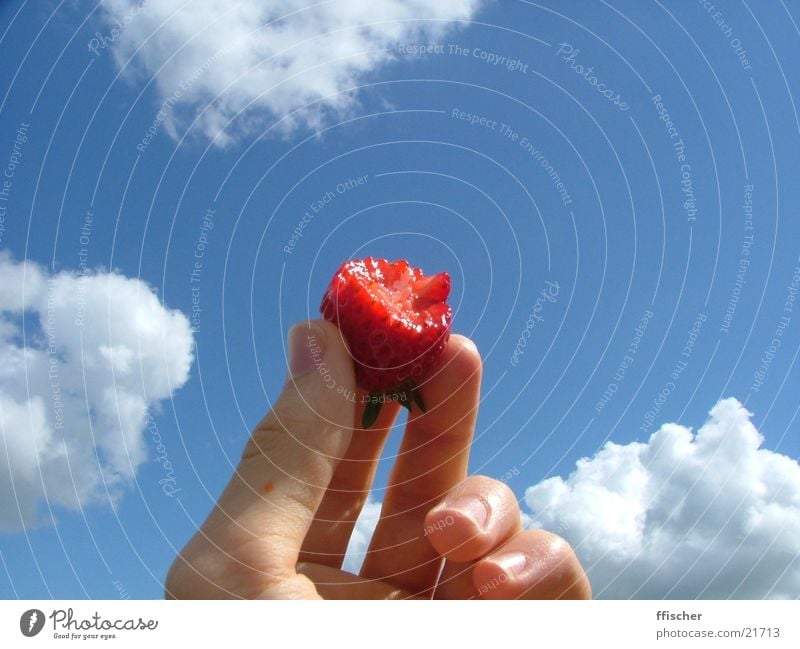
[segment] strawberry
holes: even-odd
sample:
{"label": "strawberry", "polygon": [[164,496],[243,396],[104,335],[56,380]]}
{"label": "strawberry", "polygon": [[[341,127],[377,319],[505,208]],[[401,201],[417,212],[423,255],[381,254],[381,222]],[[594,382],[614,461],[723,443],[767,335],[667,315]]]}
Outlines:
{"label": "strawberry", "polygon": [[381,406],[387,399],[397,400],[410,410],[413,402],[424,412],[425,408],[417,390],[418,384],[428,373],[445,347],[450,334],[452,310],[446,302],[450,289],[450,276],[445,272],[428,276],[404,260],[390,262],[384,259],[368,257],[362,260],[346,260],[335,274],[323,298],[320,309],[323,317],[338,326],[348,345],[354,361],[357,385],[369,392],[362,423],[363,428],[371,426],[377,417]]}

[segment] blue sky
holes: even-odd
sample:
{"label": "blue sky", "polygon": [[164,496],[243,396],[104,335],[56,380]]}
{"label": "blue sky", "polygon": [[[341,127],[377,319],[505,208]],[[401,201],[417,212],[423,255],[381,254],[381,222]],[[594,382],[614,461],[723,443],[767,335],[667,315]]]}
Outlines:
{"label": "blue sky", "polygon": [[[124,291],[152,292],[164,306],[151,311],[165,322],[179,309],[194,328],[193,351],[182,337],[152,340],[172,365],[153,361],[153,374],[132,381],[131,393],[151,411],[120,425],[143,449],[130,474],[92,452],[86,458],[114,474],[113,499],[93,481],[73,504],[34,490],[35,514],[20,522],[13,497],[2,495],[0,597],[116,598],[121,587],[134,598],[159,597],[166,568],[221,493],[251,429],[279,392],[286,371],[283,342],[290,323],[316,314],[331,272],[347,257],[403,257],[429,271],[447,270],[453,279],[454,330],[474,338],[485,360],[482,404],[470,470],[508,480],[534,524],[557,529],[575,546],[605,596],[781,596],[800,582],[798,513],[800,482],[797,405],[800,304],[791,301],[800,280],[798,69],[800,6],[795,2],[569,2],[454,2],[447,15],[374,27],[370,37],[349,29],[361,13],[344,9],[323,14],[335,35],[311,42],[302,12],[284,24],[300,43],[264,61],[274,35],[234,9],[220,16],[207,1],[196,3],[193,21],[176,1],[152,6],[118,0],[108,3],[7,2],[0,5],[0,164],[12,172],[1,215],[0,261],[7,278],[26,260],[41,277],[120,276],[120,292],[89,294],[114,315],[83,324],[97,329],[98,346],[128,350],[135,361],[144,345],[124,345],[125,320],[140,308]],[[712,459],[729,443],[743,475],[678,477],[691,460],[690,447],[663,476],[643,459],[620,461],[668,422],[699,430],[720,400],[731,397],[753,415],[724,401],[707,427]],[[46,308],[21,304],[8,287],[2,305],[4,349],[41,348]],[[687,551],[668,560],[674,576],[646,590],[654,549],[671,538]],[[24,361],[0,381],[4,405],[30,403]],[[643,536],[633,550],[595,535],[618,515]],[[6,467],[16,461],[10,442],[30,436],[31,416],[12,419],[9,408],[3,421]],[[637,470],[678,495],[666,503],[622,486]],[[727,558],[712,575],[690,570],[710,547]],[[400,436],[392,436],[372,497],[377,501]],[[679,526],[674,504],[687,502],[697,511]],[[757,515],[772,506],[784,513],[766,526]],[[647,528],[658,506],[669,510],[659,528]],[[59,340],[70,338],[71,317],[58,321]],[[588,458],[595,477],[575,472],[578,459]],[[303,236],[290,246],[292,232],[309,212]],[[14,483],[14,470],[0,468],[3,489]],[[761,534],[779,540],[774,553],[760,545]],[[57,433],[54,408],[48,403],[44,416]],[[753,584],[752,573],[764,569],[766,582]],[[396,2],[374,4],[395,16]],[[83,365],[60,356],[69,372]]]}

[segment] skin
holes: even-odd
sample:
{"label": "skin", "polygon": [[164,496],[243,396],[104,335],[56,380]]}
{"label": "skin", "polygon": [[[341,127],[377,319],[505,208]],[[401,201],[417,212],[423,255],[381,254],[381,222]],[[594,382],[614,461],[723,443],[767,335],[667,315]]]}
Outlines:
{"label": "skin", "polygon": [[590,584],[571,547],[562,538],[542,530],[522,530],[517,499],[505,484],[484,476],[467,476],[468,458],[478,410],[482,363],[475,345],[467,338],[453,334],[434,375],[420,387],[427,413],[411,412],[383,500],[382,512],[359,576],[340,570],[351,533],[372,485],[379,457],[398,412],[398,404],[387,403],[371,430],[360,429],[364,395],[355,388],[352,361],[337,328],[324,320],[296,324],[289,336],[290,376],[278,401],[253,432],[236,471],[209,516],[172,564],[164,587],[168,598],[325,599],[400,599],[404,598],[483,599],[590,599]]}

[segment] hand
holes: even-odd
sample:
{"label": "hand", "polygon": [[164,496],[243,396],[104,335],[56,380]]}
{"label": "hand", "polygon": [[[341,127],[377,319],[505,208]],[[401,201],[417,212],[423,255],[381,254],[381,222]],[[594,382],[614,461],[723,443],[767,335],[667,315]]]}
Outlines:
{"label": "hand", "polygon": [[355,388],[352,361],[336,326],[321,320],[296,325],[289,334],[290,377],[275,407],[254,430],[238,467],[211,514],[171,566],[165,588],[169,598],[334,598],[357,599],[427,597],[453,599],[590,598],[589,581],[567,542],[543,530],[522,530],[517,500],[507,485],[483,476],[467,477],[468,457],[479,404],[481,359],[472,341],[454,334],[441,358],[438,372],[420,388],[427,414],[415,408],[409,417],[402,443],[384,495],[382,512],[360,575],[348,574],[340,569],[352,530],[371,487],[380,453],[400,407],[395,403],[385,404],[375,425],[367,431],[359,428],[365,395]]}

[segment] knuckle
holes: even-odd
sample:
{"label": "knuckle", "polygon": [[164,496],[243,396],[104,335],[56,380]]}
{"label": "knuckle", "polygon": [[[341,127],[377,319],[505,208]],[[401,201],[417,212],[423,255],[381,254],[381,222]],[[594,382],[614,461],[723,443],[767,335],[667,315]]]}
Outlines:
{"label": "knuckle", "polygon": [[273,410],[263,419],[253,431],[246,445],[242,456],[243,460],[258,456],[274,456],[278,447],[284,447],[288,442],[299,443],[302,433],[300,432],[310,427],[309,418],[305,413],[298,413],[294,409],[284,408],[279,411]]}
{"label": "knuckle", "polygon": [[347,429],[326,412],[320,411],[312,405],[311,400],[305,400],[295,389],[284,393],[272,409],[254,429],[243,451],[242,461],[257,456],[278,457],[297,452],[306,455],[309,449],[325,455],[340,456],[349,444],[349,437],[340,434]]}
{"label": "knuckle", "polygon": [[283,483],[281,495],[285,499],[283,504],[287,509],[291,509],[296,516],[310,525],[314,517],[319,502],[322,496],[323,489],[319,486],[311,485],[296,479],[289,479]]}
{"label": "knuckle", "polygon": [[483,500],[491,510],[498,512],[512,512],[518,509],[518,500],[512,489],[505,483],[496,479],[481,475],[467,477],[456,493],[472,496]]}

